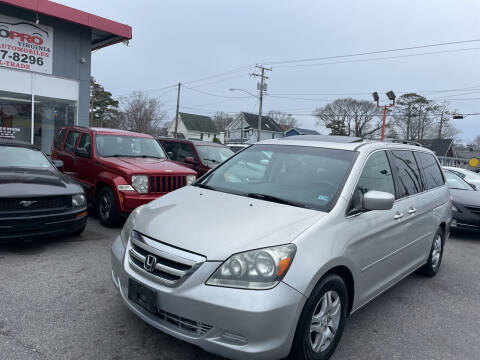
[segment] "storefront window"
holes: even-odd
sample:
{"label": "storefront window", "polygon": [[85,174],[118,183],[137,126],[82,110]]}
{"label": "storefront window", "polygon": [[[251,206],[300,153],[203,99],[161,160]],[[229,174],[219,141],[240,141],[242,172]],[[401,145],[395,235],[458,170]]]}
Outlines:
{"label": "storefront window", "polygon": [[75,119],[77,111],[77,103],[74,101],[49,98],[47,97],[35,96],[34,119],[34,144],[40,147],[43,152],[50,154],[54,136],[58,128],[62,126],[70,126],[75,124]]}
{"label": "storefront window", "polygon": [[31,142],[31,95],[0,91],[0,138],[14,139],[29,142]]}

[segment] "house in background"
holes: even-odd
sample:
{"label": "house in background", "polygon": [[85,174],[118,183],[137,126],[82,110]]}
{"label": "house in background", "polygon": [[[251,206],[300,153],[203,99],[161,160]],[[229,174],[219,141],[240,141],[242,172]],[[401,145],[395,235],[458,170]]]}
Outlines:
{"label": "house in background", "polygon": [[294,127],[284,132],[286,137],[290,136],[301,135],[322,135],[315,130],[306,129],[302,128]]}
{"label": "house in background", "polygon": [[422,140],[418,140],[418,143],[434,152],[438,157],[449,157],[453,158],[457,156],[454,146],[454,139],[424,139]]}
{"label": "house in background", "polygon": [[[242,112],[226,127],[225,136],[225,143],[253,143],[257,142],[258,136],[258,115],[256,114]],[[262,116],[261,131],[261,140],[280,138],[284,138],[284,132],[280,126],[269,116]]]}
{"label": "house in background", "polygon": [[[213,142],[216,137],[219,141],[224,142],[224,136],[217,129],[211,117],[201,115],[179,112],[177,132],[177,137],[187,139],[209,141]],[[175,131],[175,118],[168,128],[168,137],[174,137]]]}

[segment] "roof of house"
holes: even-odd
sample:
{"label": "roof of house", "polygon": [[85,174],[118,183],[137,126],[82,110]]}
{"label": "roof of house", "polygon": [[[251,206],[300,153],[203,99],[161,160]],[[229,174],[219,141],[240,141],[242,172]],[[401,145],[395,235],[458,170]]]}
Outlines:
{"label": "roof of house", "polygon": [[320,133],[315,130],[301,128],[295,127],[287,131],[294,130],[296,130],[297,131],[299,135],[321,135]]}
{"label": "roof of house", "polygon": [[190,131],[194,131],[206,133],[211,133],[218,134],[219,132],[214,123],[211,117],[207,116],[186,113],[180,112],[180,117],[186,128]]}
{"label": "roof of house", "polygon": [[[262,115],[262,130],[278,132],[283,132],[282,128],[274,121],[272,117]],[[241,113],[245,118],[250,127],[254,128],[258,128],[258,116],[259,115],[250,113],[243,112]]]}
{"label": "roof of house", "polygon": [[39,14],[40,21],[42,20],[41,15],[45,15],[81,25],[92,29],[92,50],[98,49],[110,45],[126,40],[132,39],[132,29],[130,26],[123,24],[89,13],[47,0],[0,0],[0,3],[4,3],[8,5],[21,8],[32,11]]}
{"label": "roof of house", "polygon": [[438,156],[446,156],[448,151],[452,145],[453,143],[453,139],[424,139],[422,140],[418,140],[419,143],[423,146],[431,150]]}
{"label": "roof of house", "polygon": [[291,125],[285,125],[279,124],[279,127],[285,132],[293,128],[292,127]]}

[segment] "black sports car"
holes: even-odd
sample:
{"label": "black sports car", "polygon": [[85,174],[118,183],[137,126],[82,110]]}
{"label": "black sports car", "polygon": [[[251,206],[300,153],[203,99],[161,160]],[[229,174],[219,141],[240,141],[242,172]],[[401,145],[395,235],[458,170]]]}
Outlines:
{"label": "black sports car", "polygon": [[[46,157],[36,146],[23,142],[0,139],[0,240],[25,240],[38,237],[50,237],[71,234],[80,234],[85,228],[88,214],[85,195],[81,186],[57,170],[53,162]],[[62,161],[55,163],[59,167],[64,166]]]}
{"label": "black sports car", "polygon": [[480,191],[476,191],[473,187],[457,175],[449,171],[444,169],[448,187],[449,187],[453,200],[452,211],[453,219],[451,225],[452,228],[457,228],[480,229]]}

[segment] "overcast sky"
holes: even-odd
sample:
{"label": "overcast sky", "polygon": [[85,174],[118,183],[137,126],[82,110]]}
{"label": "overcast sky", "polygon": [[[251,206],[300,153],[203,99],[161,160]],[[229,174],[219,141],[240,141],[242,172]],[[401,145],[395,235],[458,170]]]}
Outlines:
{"label": "overcast sky", "polygon": [[[480,38],[480,0],[404,0],[400,1],[282,0],[160,0],[104,0],[98,1],[56,0],[60,3],[133,26],[133,37],[128,47],[119,44],[96,51],[92,58],[92,73],[101,84],[116,96],[126,94],[134,90],[148,90],[151,96],[160,97],[171,119],[175,113],[176,89],[157,90],[181,81],[194,90],[183,88],[181,99],[181,111],[210,115],[217,111],[235,112],[242,111],[258,112],[258,100],[240,92],[230,92],[228,88],[238,88],[255,93],[257,80],[248,76],[248,65],[293,59],[314,58]],[[264,111],[282,110],[295,115],[305,128],[313,128],[315,119],[310,114],[312,110],[344,94],[358,98],[371,99],[371,92],[378,91],[386,102],[385,92],[392,89],[398,96],[405,92],[417,92],[431,99],[449,99],[453,108],[463,113],[480,112],[480,41],[462,44],[351,58],[318,61],[324,65],[288,67],[272,64],[273,71],[269,73],[268,95],[264,100]],[[470,116],[463,120],[456,120],[455,124],[461,131],[460,138],[468,142],[480,133],[480,116]],[[462,51],[391,59],[373,60],[377,58],[451,50],[470,49]],[[220,73],[225,75],[194,82],[189,82]],[[337,62],[357,59],[371,59],[363,62]],[[436,90],[457,90],[467,88],[460,91],[430,92]],[[210,93],[217,96],[204,94],[197,91]]]}

